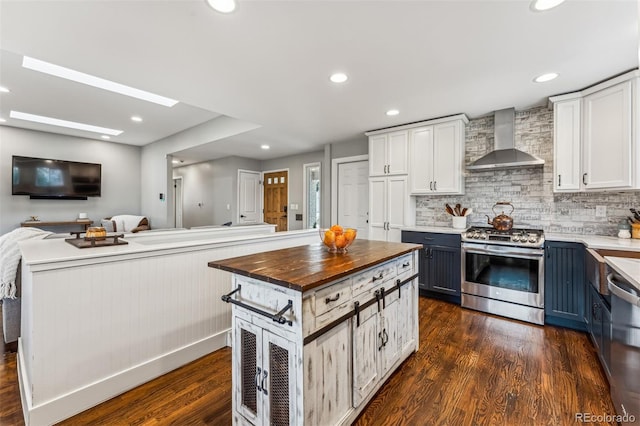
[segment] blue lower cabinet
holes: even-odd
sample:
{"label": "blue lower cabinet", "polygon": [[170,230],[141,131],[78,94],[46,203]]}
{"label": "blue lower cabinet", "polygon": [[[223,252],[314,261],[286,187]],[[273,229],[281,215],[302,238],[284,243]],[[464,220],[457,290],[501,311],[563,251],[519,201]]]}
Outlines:
{"label": "blue lower cabinet", "polygon": [[545,323],[574,329],[587,332],[585,321],[585,257],[584,246],[579,243],[555,242],[545,242]]}
{"label": "blue lower cabinet", "polygon": [[461,276],[461,239],[459,234],[444,234],[408,231],[402,231],[402,241],[424,245],[419,255],[419,286],[421,294],[460,304]]}

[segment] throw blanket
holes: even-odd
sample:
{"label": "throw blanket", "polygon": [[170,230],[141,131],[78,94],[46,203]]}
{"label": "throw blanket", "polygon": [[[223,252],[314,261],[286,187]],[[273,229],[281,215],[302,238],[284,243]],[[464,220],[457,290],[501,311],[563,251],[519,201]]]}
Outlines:
{"label": "throw blanket", "polygon": [[111,219],[115,224],[116,229],[114,230],[117,232],[128,232],[137,227],[140,223],[145,217],[144,216],[128,215],[115,215]]}
{"label": "throw blanket", "polygon": [[0,236],[0,299],[8,298],[12,299],[16,299],[16,276],[19,263],[21,259],[21,255],[18,243],[20,241],[31,239],[41,239],[52,233],[37,228],[27,227],[22,227]]}

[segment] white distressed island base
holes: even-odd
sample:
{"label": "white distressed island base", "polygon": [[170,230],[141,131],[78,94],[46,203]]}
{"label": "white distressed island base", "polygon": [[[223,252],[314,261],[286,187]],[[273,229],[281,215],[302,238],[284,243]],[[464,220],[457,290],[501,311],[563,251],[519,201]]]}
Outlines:
{"label": "white distressed island base", "polygon": [[327,253],[322,244],[274,251],[209,263],[209,266],[233,272],[233,290],[223,298],[232,304],[233,420],[235,425],[350,425],[392,373],[418,348],[418,245],[391,243],[364,240],[354,242],[346,255]]}

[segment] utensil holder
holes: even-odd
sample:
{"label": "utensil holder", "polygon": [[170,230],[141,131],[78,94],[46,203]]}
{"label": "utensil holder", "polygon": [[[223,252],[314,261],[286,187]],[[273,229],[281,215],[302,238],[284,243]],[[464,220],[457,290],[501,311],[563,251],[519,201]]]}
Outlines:
{"label": "utensil holder", "polygon": [[[466,216],[452,216],[452,224],[453,228],[458,229],[465,229],[467,226],[467,220]],[[640,234],[640,229],[639,232]]]}

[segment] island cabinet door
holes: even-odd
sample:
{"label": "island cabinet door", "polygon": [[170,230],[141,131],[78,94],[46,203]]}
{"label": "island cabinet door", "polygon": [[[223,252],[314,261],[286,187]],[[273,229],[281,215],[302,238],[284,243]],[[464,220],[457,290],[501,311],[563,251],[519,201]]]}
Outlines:
{"label": "island cabinet door", "polygon": [[417,299],[416,290],[417,280],[415,279],[410,282],[402,286],[399,296],[398,323],[398,337],[400,353],[405,354],[410,353],[416,350],[417,329],[416,322],[417,309],[416,304]]}
{"label": "island cabinet door", "polygon": [[353,406],[358,407],[363,400],[369,395],[375,387],[379,379],[378,372],[378,359],[382,346],[379,336],[380,330],[380,323],[377,304],[374,304],[359,312],[359,321],[357,314],[353,319]]}
{"label": "island cabinet door", "polygon": [[295,417],[296,390],[295,363],[295,344],[292,342],[236,317],[235,322],[235,329],[233,358],[234,409],[243,419],[237,423],[243,424],[247,422],[254,425],[294,425],[298,423]]}
{"label": "island cabinet door", "polygon": [[383,307],[382,314],[381,329],[378,336],[381,346],[379,361],[379,377],[384,376],[400,357],[399,334],[398,323],[399,315],[399,308],[400,302],[398,296],[398,292],[395,291],[385,297]]}

